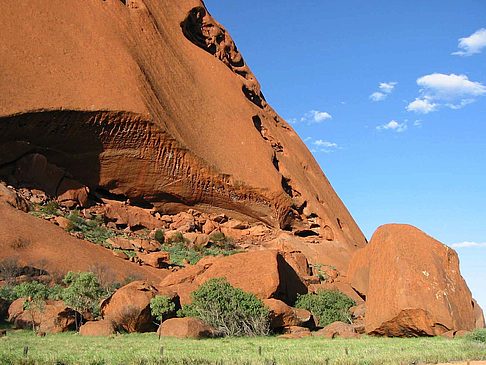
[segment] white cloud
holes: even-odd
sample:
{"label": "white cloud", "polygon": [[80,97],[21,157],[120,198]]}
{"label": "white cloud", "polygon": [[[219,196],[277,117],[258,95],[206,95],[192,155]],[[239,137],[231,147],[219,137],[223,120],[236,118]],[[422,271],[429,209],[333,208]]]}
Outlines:
{"label": "white cloud", "polygon": [[392,92],[397,84],[397,82],[383,82],[379,84],[379,87],[383,92],[388,94]]}
{"label": "white cloud", "polygon": [[468,37],[460,38],[458,42],[458,48],[462,50],[452,53],[452,55],[465,56],[471,56],[475,54],[481,53],[482,50],[486,48],[486,28],[482,28],[477,31]]}
{"label": "white cloud", "polygon": [[323,122],[323,121],[332,119],[332,116],[327,112],[325,112],[313,110],[308,113],[308,117],[311,117],[309,118],[314,120],[313,121],[318,123]]}
{"label": "white cloud", "polygon": [[379,92],[375,92],[371,94],[370,97],[371,100],[376,102],[385,100],[387,96],[387,95],[383,94],[385,93]]}
{"label": "white cloud", "polygon": [[453,100],[459,98],[465,97],[480,96],[486,94],[486,86],[485,86],[478,82],[470,81],[466,75],[460,75],[452,74],[448,75],[439,73],[436,73],[428,75],[422,77],[417,80],[418,85],[423,88],[422,92],[430,98],[435,99]]}
{"label": "white cloud", "polygon": [[311,124],[316,124],[321,123],[325,121],[333,119],[332,115],[327,112],[315,110],[311,110],[303,115],[302,117],[298,118],[292,118],[287,121],[292,124],[302,123]]}
{"label": "white cloud", "polygon": [[321,141],[320,139],[313,142],[314,145],[320,147],[333,148],[337,148],[338,146],[336,143],[322,140]]}
{"label": "white cloud", "polygon": [[416,112],[416,113],[427,114],[436,110],[437,108],[437,104],[431,102],[427,99],[421,99],[417,98],[406,107],[406,110]]}
{"label": "white cloud", "polygon": [[486,242],[471,242],[465,241],[467,242],[462,242],[456,243],[449,245],[453,248],[486,248]]}
{"label": "white cloud", "polygon": [[316,153],[320,152],[329,153],[333,152],[338,149],[341,149],[338,144],[333,142],[322,140],[323,139],[314,140],[310,137],[307,137],[304,141],[308,143],[311,153]]}
{"label": "white cloud", "polygon": [[415,120],[413,124],[415,127],[421,127],[422,125],[422,120]]}
{"label": "white cloud", "polygon": [[452,109],[460,109],[471,103],[475,102],[475,98],[486,94],[486,86],[479,82],[472,81],[465,75],[435,73],[423,76],[417,79],[417,85],[421,87],[420,91],[421,97],[417,98],[406,107],[407,111],[425,114],[436,111],[442,106]]}
{"label": "white cloud", "polygon": [[400,123],[394,120],[393,120],[388,123],[376,127],[377,130],[390,130],[399,133],[406,131],[408,127],[406,123]]}
{"label": "white cloud", "polygon": [[373,92],[369,97],[372,101],[377,102],[385,100],[387,97],[394,89],[397,84],[397,82],[383,82],[379,84],[379,87],[380,91]]}

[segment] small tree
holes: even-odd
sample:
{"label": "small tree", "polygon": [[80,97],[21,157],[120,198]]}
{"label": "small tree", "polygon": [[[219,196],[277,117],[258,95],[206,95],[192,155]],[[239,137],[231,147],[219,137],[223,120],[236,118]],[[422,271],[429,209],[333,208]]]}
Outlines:
{"label": "small tree", "polygon": [[28,282],[15,286],[13,290],[15,297],[20,298],[25,298],[25,301],[23,307],[24,310],[28,311],[32,324],[32,329],[34,333],[36,330],[36,319],[38,323],[39,321],[38,316],[44,311],[47,298],[49,297],[49,288],[44,284],[40,283],[36,281],[31,281],[33,282]]}
{"label": "small tree", "polygon": [[218,333],[224,336],[260,336],[269,334],[269,312],[261,300],[251,293],[247,293],[240,289],[232,287],[225,279],[218,278],[209,280],[198,289],[192,293],[192,304],[185,306],[180,314],[184,316],[196,317],[199,318],[216,329]]}
{"label": "small tree", "polygon": [[316,294],[312,293],[298,296],[295,306],[298,308],[302,308],[311,312],[318,320],[320,326],[324,327],[336,321],[350,322],[349,310],[355,303],[353,300],[341,292],[333,290],[320,290]]}
{"label": "small tree", "polygon": [[[105,293],[100,284],[96,275],[90,272],[82,272],[80,273],[68,272],[64,278],[63,282],[67,285],[62,294],[62,297],[65,303],[79,313],[90,313],[95,316],[99,316],[99,304]],[[76,313],[76,327],[78,330],[78,326],[82,319],[78,317],[78,313]]]}
{"label": "small tree", "polygon": [[174,313],[176,308],[174,303],[169,297],[162,295],[158,295],[151,299],[150,303],[151,313],[154,318],[159,322],[158,324],[162,323],[164,319],[166,319],[169,314]]}

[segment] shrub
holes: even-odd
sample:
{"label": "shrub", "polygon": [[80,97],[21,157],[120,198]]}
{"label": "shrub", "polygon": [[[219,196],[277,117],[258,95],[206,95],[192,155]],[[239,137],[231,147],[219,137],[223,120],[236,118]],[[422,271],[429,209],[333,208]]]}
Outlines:
{"label": "shrub", "polygon": [[0,261],[0,280],[4,280],[8,283],[15,281],[16,278],[22,274],[23,268],[23,267],[19,265],[17,259],[13,258],[7,258],[5,259]]}
{"label": "shrub", "polygon": [[150,303],[151,313],[153,317],[157,319],[161,323],[165,319],[172,313],[174,313],[176,308],[174,303],[169,297],[162,295],[158,295],[151,299]]}
{"label": "shrub", "polygon": [[62,298],[67,305],[81,313],[89,312],[95,316],[99,315],[99,305],[100,301],[106,294],[99,282],[97,277],[93,273],[87,272],[76,273],[72,272],[68,272],[63,280],[67,287],[63,290]]}
{"label": "shrub", "polygon": [[480,342],[486,344],[486,329],[484,328],[482,329],[477,329],[470,333],[467,338],[473,341]]}
{"label": "shrub", "polygon": [[7,285],[3,285],[5,286],[0,287],[0,299],[3,299],[5,302],[10,303],[17,299],[18,299],[13,286]]}
{"label": "shrub", "polygon": [[29,311],[30,317],[32,324],[32,329],[35,333],[36,329],[36,322],[39,322],[36,319],[37,314],[39,314],[44,311],[45,306],[45,302],[48,298],[49,294],[49,287],[42,283],[35,281],[20,284],[14,287],[14,291],[15,295],[19,298],[26,298],[24,305],[24,310]]}
{"label": "shrub", "polygon": [[356,304],[354,301],[344,294],[340,292],[332,290],[323,290],[316,293],[317,294],[311,293],[298,296],[295,306],[298,308],[302,308],[310,311],[317,320],[320,326],[324,327],[336,321],[350,322],[349,308]]}
{"label": "shrub", "polygon": [[22,237],[20,237],[11,242],[10,247],[15,250],[19,250],[27,248],[29,245],[30,247],[31,242],[30,240]]}
{"label": "shrub", "polygon": [[202,285],[196,291],[192,293],[192,304],[185,306],[180,314],[184,316],[196,317],[200,319],[215,328],[220,335],[227,336],[256,336],[267,335],[269,332],[269,312],[262,302],[254,295],[232,286],[224,279],[211,279]]}
{"label": "shrub", "polygon": [[107,239],[113,237],[115,234],[110,230],[103,225],[102,219],[98,216],[92,219],[85,219],[79,215],[79,211],[74,211],[68,215],[67,218],[70,222],[69,224],[68,231],[73,232],[78,232],[82,233],[85,239],[91,242],[98,244],[104,244]]}
{"label": "shrub", "polygon": [[62,213],[59,211],[60,207],[59,205],[56,201],[50,200],[52,201],[49,201],[43,205],[39,206],[39,212],[44,216],[50,217],[59,215]]}
{"label": "shrub", "polygon": [[159,229],[155,231],[154,239],[159,243],[162,245],[164,243],[165,235],[164,231]]}

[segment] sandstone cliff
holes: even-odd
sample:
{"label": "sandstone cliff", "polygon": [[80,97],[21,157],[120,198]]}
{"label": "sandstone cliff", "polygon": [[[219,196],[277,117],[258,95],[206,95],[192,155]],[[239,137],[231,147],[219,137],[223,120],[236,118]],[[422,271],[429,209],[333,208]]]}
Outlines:
{"label": "sandstone cliff", "polygon": [[271,226],[318,237],[336,243],[347,257],[355,248],[364,245],[365,238],[304,144],[293,130],[266,102],[258,83],[227,31],[213,18],[201,1],[138,0],[30,1],[1,3],[2,40],[0,46],[0,177],[15,186],[39,186],[53,195],[61,195],[78,183],[92,192],[128,199],[131,204],[151,208],[162,213],[174,213],[192,207],[208,212],[223,212],[234,217],[263,222]]}

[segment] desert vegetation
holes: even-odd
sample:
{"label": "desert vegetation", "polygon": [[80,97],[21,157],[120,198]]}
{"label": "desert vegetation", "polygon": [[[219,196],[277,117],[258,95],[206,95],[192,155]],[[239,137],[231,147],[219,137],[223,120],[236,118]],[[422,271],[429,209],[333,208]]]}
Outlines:
{"label": "desert vegetation", "polygon": [[269,312],[261,300],[254,295],[232,286],[225,279],[211,279],[205,283],[197,290],[192,293],[192,303],[183,307],[179,314],[180,316],[195,317],[200,319],[215,329],[217,335],[238,337],[239,336],[263,336],[269,334],[270,330],[269,323]]}
{"label": "desert vegetation", "polygon": [[319,326],[324,327],[336,321],[352,323],[349,313],[349,309],[356,303],[354,301],[341,292],[330,290],[321,290],[316,293],[311,293],[303,295],[299,295],[296,303],[296,307],[308,310],[313,314],[318,321]]}

